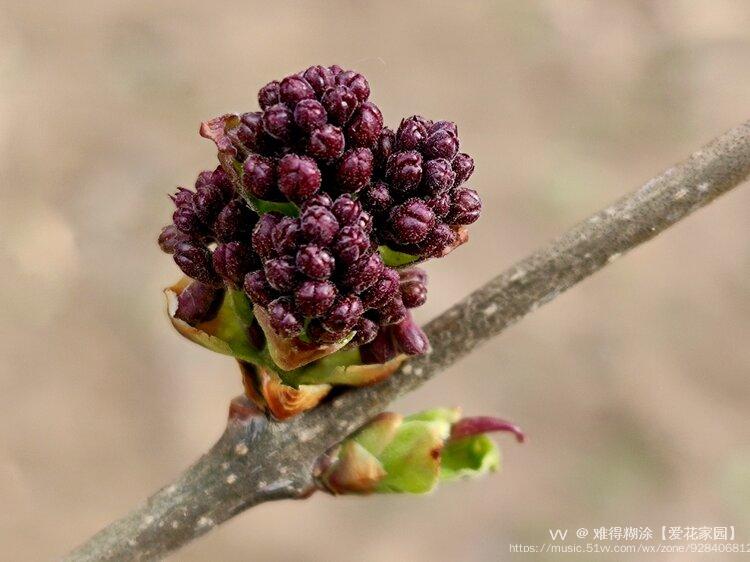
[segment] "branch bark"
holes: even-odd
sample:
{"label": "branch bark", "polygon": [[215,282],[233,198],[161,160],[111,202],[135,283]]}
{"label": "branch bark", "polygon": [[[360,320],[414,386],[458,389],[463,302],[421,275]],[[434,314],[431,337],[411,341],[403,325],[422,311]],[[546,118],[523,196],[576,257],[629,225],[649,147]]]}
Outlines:
{"label": "branch bark", "polygon": [[646,241],[745,180],[750,172],[750,121],[719,136],[684,161],[645,183],[641,188],[594,215],[495,278],[430,322],[425,328],[433,347],[430,354],[411,360],[386,381],[373,386],[349,390],[333,400],[288,422],[273,422],[258,414],[245,400],[234,400],[227,429],[217,443],[176,481],[155,494],[132,513],[105,528],[65,558],[78,561],[158,559],[246,509],[260,503],[280,499],[305,498],[315,490],[311,467],[320,455],[384,409],[392,400],[414,389],[510,325],[634,247]]}

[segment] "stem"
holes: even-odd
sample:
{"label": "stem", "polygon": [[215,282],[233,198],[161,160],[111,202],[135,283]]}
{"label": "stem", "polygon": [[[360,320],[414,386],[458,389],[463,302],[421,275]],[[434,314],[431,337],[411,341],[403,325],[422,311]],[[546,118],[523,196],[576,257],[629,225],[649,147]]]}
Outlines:
{"label": "stem", "polygon": [[495,278],[430,322],[425,328],[432,345],[431,353],[411,360],[386,381],[372,386],[349,390],[333,400],[286,423],[268,421],[241,398],[233,402],[227,429],[215,446],[173,484],[155,494],[131,514],[110,525],[69,555],[68,560],[148,560],[160,558],[251,506],[271,500],[307,497],[315,488],[310,472],[317,457],[385,408],[391,401],[423,384],[427,380],[544,303],[742,182],[750,172],[750,121],[716,138],[681,164],[671,168],[606,209],[594,215]]}

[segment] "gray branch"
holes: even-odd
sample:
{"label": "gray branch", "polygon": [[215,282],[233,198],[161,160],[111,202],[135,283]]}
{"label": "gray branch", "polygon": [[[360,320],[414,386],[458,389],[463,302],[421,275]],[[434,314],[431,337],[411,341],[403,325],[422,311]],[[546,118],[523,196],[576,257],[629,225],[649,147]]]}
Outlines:
{"label": "gray branch", "polygon": [[425,328],[433,347],[429,354],[410,361],[386,381],[373,386],[349,390],[333,400],[286,423],[272,422],[254,412],[246,400],[234,400],[226,431],[212,449],[169,486],[154,494],[140,508],[104,529],[68,556],[67,560],[157,560],[251,506],[271,500],[306,497],[316,489],[310,472],[317,457],[388,406],[392,400],[414,389],[533,310],[627,252],[742,182],[750,172],[750,121],[718,137],[686,160],[647,182],[644,186],[583,222],[500,275],[430,322]]}

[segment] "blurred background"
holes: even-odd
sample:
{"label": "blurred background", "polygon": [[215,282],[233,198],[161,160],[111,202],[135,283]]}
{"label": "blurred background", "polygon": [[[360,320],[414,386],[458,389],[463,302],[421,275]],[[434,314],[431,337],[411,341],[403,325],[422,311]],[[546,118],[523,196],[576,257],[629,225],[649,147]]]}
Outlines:
{"label": "blurred background", "polygon": [[[558,233],[683,157],[713,136],[747,118],[750,95],[750,5],[742,0],[628,1],[322,2],[0,1],[0,506],[0,558],[17,561],[57,558],[177,475],[221,433],[229,400],[242,390],[233,361],[193,345],[175,334],[165,317],[161,289],[179,276],[176,267],[154,242],[172,212],[166,194],[215,163],[214,146],[196,134],[200,121],[224,112],[254,110],[259,86],[310,65],[336,63],[364,72],[389,125],[414,112],[458,122],[463,146],[479,163],[472,183],[485,200],[484,216],[472,229],[473,243],[429,267],[431,297],[418,314],[424,321]],[[737,541],[750,543],[750,243],[747,238],[750,187],[738,189],[551,303],[392,408],[405,413],[435,405],[462,405],[467,413],[498,414],[519,422],[531,437],[523,447],[502,436],[505,470],[486,480],[449,485],[429,497],[327,498],[263,505],[238,517],[172,557],[180,561],[445,560],[486,561],[512,558],[508,543],[544,542],[549,527],[736,525]]]}

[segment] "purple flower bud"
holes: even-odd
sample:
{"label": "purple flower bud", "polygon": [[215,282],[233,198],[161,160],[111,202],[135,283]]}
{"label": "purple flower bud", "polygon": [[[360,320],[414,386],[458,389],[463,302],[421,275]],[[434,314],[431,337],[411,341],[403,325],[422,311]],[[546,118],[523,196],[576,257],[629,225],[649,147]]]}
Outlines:
{"label": "purple flower bud", "polygon": [[258,99],[260,107],[264,110],[273,105],[278,104],[280,100],[279,95],[279,82],[274,80],[275,81],[270,82],[261,88],[258,93]]}
{"label": "purple flower bud", "polygon": [[268,199],[274,191],[276,185],[277,177],[275,164],[271,159],[255,154],[250,154],[243,164],[242,184],[248,191],[252,195],[260,199]]}
{"label": "purple flower bud", "polygon": [[321,184],[321,173],[317,165],[313,159],[293,154],[288,154],[280,160],[278,167],[278,186],[281,192],[291,201],[296,203],[300,203],[310,196],[317,192]]}
{"label": "purple flower bud", "polygon": [[390,268],[385,268],[375,284],[360,295],[363,305],[368,309],[381,309],[400,294],[400,279],[397,271]]}
{"label": "purple flower bud", "polygon": [[406,308],[415,308],[421,306],[426,302],[427,294],[426,275],[421,271],[422,275],[408,273],[401,278],[400,288],[402,300]]}
{"label": "purple flower bud", "polygon": [[373,102],[364,102],[358,108],[349,122],[346,128],[346,138],[349,146],[356,147],[364,147],[369,148],[374,146],[377,142],[383,126],[383,118],[380,110]]}
{"label": "purple flower bud", "polygon": [[428,280],[428,275],[424,269],[417,267],[411,267],[398,271],[400,284],[407,283],[419,283],[426,284]]}
{"label": "purple flower bud", "polygon": [[385,267],[379,253],[376,252],[367,256],[363,257],[348,268],[343,279],[344,284],[356,293],[359,293],[373,286],[379,279]]}
{"label": "purple flower bud", "polygon": [[335,125],[344,126],[353,114],[359,103],[356,95],[349,88],[342,86],[336,86],[326,91],[322,96],[321,101],[328,115],[329,121]]}
{"label": "purple flower bud", "polygon": [[418,325],[409,316],[406,319],[392,327],[391,331],[395,342],[402,352],[408,355],[420,355],[425,353],[429,347],[429,341],[426,335]]}
{"label": "purple flower bud", "polygon": [[329,69],[332,73],[334,77],[334,78],[340,74],[344,71],[342,67],[338,65],[335,64],[328,67]]}
{"label": "purple flower bud", "polygon": [[221,280],[214,270],[212,264],[211,253],[206,247],[187,240],[178,244],[175,248],[173,256],[175,262],[185,275],[205,284],[213,286],[221,286]]}
{"label": "purple flower bud", "polygon": [[442,219],[447,215],[451,207],[451,195],[448,191],[439,195],[437,195],[429,199],[425,200],[426,205],[433,211],[437,219]]}
{"label": "purple flower bud", "polygon": [[236,198],[225,205],[217,217],[213,225],[214,234],[217,239],[222,242],[232,241],[251,233],[254,226],[257,221],[257,217],[242,199]]}
{"label": "purple flower bud", "polygon": [[402,120],[398,129],[396,137],[396,142],[399,150],[404,151],[417,150],[421,149],[427,137],[427,130],[424,124],[417,118],[420,116],[413,116]]}
{"label": "purple flower bud", "polygon": [[370,238],[364,230],[357,226],[345,226],[339,230],[332,247],[335,254],[340,262],[346,265],[353,264],[370,251],[371,245]]}
{"label": "purple flower bud", "polygon": [[214,269],[226,282],[235,287],[242,285],[245,276],[256,264],[256,258],[251,249],[246,243],[235,241],[217,245],[213,253],[212,260]]}
{"label": "purple flower bud", "polygon": [[297,126],[306,132],[310,132],[326,124],[327,120],[327,115],[325,109],[319,101],[312,99],[307,99],[298,103],[294,110],[294,119]]}
{"label": "purple flower bud", "polygon": [[185,206],[192,206],[192,200],[194,195],[193,191],[186,189],[182,187],[178,187],[177,192],[173,195],[170,196],[176,207],[179,208]]}
{"label": "purple flower bud", "polygon": [[370,88],[368,82],[364,76],[354,71],[349,70],[336,75],[336,80],[337,84],[348,87],[360,102],[365,102],[368,98],[370,94]]}
{"label": "purple flower bud", "polygon": [[248,150],[257,151],[263,147],[264,137],[264,131],[261,112],[248,112],[241,115],[241,124],[237,130],[237,138]]}
{"label": "purple flower bud", "polygon": [[311,279],[322,280],[328,279],[332,275],[335,265],[335,259],[328,250],[314,244],[308,244],[299,249],[297,253],[295,262],[300,272]]}
{"label": "purple flower bud", "polygon": [[[196,189],[206,185],[213,185],[214,183],[213,179],[214,175],[214,170],[204,170],[199,173],[197,177],[194,185]],[[177,189],[179,194],[180,191],[188,191],[181,187]],[[193,192],[188,192],[191,193],[191,197]]]}
{"label": "purple flower bud", "polygon": [[333,304],[337,294],[334,284],[329,281],[313,280],[306,280],[301,283],[295,292],[295,303],[298,310],[306,317],[318,317],[323,315]]}
{"label": "purple flower bud", "polygon": [[191,206],[180,206],[175,211],[172,217],[174,225],[181,231],[187,234],[196,235],[204,233],[205,228],[202,222]]}
{"label": "purple flower bud", "polygon": [[372,152],[366,148],[359,148],[346,151],[339,164],[336,174],[337,181],[341,189],[348,192],[356,192],[369,184],[373,170],[373,159]]}
{"label": "purple flower bud", "polygon": [[424,147],[424,153],[427,158],[444,158],[451,161],[457,153],[459,146],[459,141],[457,136],[450,131],[445,129],[440,129],[429,136],[426,141]]}
{"label": "purple flower bud", "polygon": [[479,217],[481,213],[481,200],[476,191],[468,188],[458,188],[453,193],[451,210],[446,220],[450,224],[458,224],[467,225],[476,221]]}
{"label": "purple flower bud", "polygon": [[356,295],[349,295],[348,296],[339,298],[329,310],[322,322],[324,328],[330,332],[338,334],[350,331],[357,323],[364,311],[361,301]]}
{"label": "purple flower bud", "polygon": [[423,241],[418,244],[418,253],[425,257],[440,257],[445,254],[446,249],[454,245],[456,241],[457,235],[449,225],[440,223],[436,226],[427,236]]}
{"label": "purple flower bud", "polygon": [[397,352],[393,343],[390,330],[381,328],[372,342],[360,348],[360,354],[364,364],[382,364],[387,362],[395,357]]}
{"label": "purple flower bud", "polygon": [[171,254],[175,251],[175,247],[182,242],[186,242],[191,240],[190,236],[181,231],[175,225],[168,225],[162,229],[158,239],[158,243],[162,251],[166,253]]}
{"label": "purple flower bud", "polygon": [[389,209],[393,204],[393,199],[386,183],[380,182],[375,182],[362,191],[361,200],[366,208],[373,213],[377,215]]}
{"label": "purple flower bud", "polygon": [[390,220],[390,227],[395,241],[401,244],[410,244],[419,242],[424,239],[434,226],[436,221],[434,213],[430,209],[424,202],[418,199],[409,199],[404,203],[394,208],[391,213]]}
{"label": "purple flower bud", "polygon": [[341,340],[347,336],[349,332],[335,333],[330,332],[323,327],[323,323],[317,319],[312,319],[307,326],[306,332],[311,341],[317,344],[332,344]]}
{"label": "purple flower bud", "polygon": [[339,229],[339,225],[335,217],[330,210],[320,206],[310,206],[301,214],[301,228],[305,239],[309,242],[323,246],[327,246],[334,238]]}
{"label": "purple flower bud", "polygon": [[193,281],[177,296],[177,308],[174,315],[175,317],[184,321],[193,326],[211,319],[216,316],[224,294],[224,290],[206,285],[197,281]]}
{"label": "purple flower bud", "polygon": [[336,217],[340,226],[348,226],[356,223],[362,211],[362,207],[360,203],[354,199],[348,194],[344,194],[337,198],[333,204],[331,210]]}
{"label": "purple flower bud", "polygon": [[456,124],[454,122],[441,120],[433,123],[428,129],[428,134],[430,135],[440,130],[446,130],[453,134],[454,136],[458,137],[458,132]]}
{"label": "purple flower bud", "polygon": [[380,325],[386,326],[396,324],[402,321],[407,316],[408,312],[403,303],[399,294],[397,297],[393,298],[382,307],[377,310],[377,314]]}
{"label": "purple flower bud", "polygon": [[330,124],[326,124],[311,133],[306,146],[306,153],[317,159],[324,160],[332,160],[339,157],[343,154],[345,145],[345,136],[340,128]]}
{"label": "purple flower bud", "polygon": [[373,227],[373,219],[371,215],[366,211],[362,211],[359,216],[355,224],[364,230],[368,234],[372,233]]}
{"label": "purple flower bud", "polygon": [[297,280],[297,274],[294,257],[288,256],[278,257],[266,261],[264,265],[264,271],[268,284],[273,288],[282,292],[290,292],[294,287]]}
{"label": "purple flower bud", "polygon": [[205,185],[198,188],[193,198],[193,208],[196,214],[203,223],[210,226],[224,206],[225,202],[225,194],[220,187],[213,185]]}
{"label": "purple flower bud", "polygon": [[306,200],[300,207],[301,212],[303,212],[308,208],[312,206],[321,206],[329,209],[333,206],[333,201],[329,195],[323,192],[319,192],[314,195]]}
{"label": "purple flower bud", "polygon": [[328,88],[333,87],[335,83],[335,78],[333,73],[329,68],[318,65],[309,67],[303,74],[304,79],[310,84],[318,98],[320,98]]}
{"label": "purple flower bud", "polygon": [[387,163],[395,148],[395,133],[387,127],[383,127],[373,150],[375,168],[379,171],[384,170]]}
{"label": "purple flower bud", "polygon": [[390,157],[387,167],[386,177],[391,183],[394,190],[403,193],[408,193],[416,189],[420,184],[422,177],[422,156],[419,152],[413,151],[395,153]]}
{"label": "purple flower bud", "polygon": [[277,297],[276,293],[273,289],[267,282],[264,272],[260,270],[246,274],[244,281],[243,286],[245,292],[253,303],[265,308],[270,301]]}
{"label": "purple flower bud", "polygon": [[358,322],[354,328],[357,332],[351,342],[352,345],[359,346],[365,345],[373,341],[378,334],[379,326],[370,319],[362,317]]}
{"label": "purple flower bud", "polygon": [[263,123],[265,131],[271,136],[284,142],[288,142],[291,138],[293,123],[293,115],[291,110],[284,104],[277,104],[265,109],[263,116]]}
{"label": "purple flower bud", "polygon": [[450,162],[446,159],[442,158],[428,160],[424,166],[424,183],[429,192],[437,194],[445,192],[452,188],[457,174],[453,170]]}
{"label": "purple flower bud", "polygon": [[291,299],[287,297],[280,297],[269,303],[268,308],[269,321],[274,331],[285,338],[291,338],[300,334],[303,328],[302,324],[293,313],[293,307]]}
{"label": "purple flower bud", "polygon": [[275,254],[275,247],[273,243],[272,234],[274,228],[282,216],[274,213],[266,213],[260,217],[252,233],[252,243],[254,251],[263,259],[267,259]]}
{"label": "purple flower bud", "polygon": [[314,91],[304,78],[294,75],[285,78],[281,81],[279,89],[279,97],[281,102],[286,104],[292,108],[298,103],[306,99],[314,99],[316,95]]}
{"label": "purple flower bud", "polygon": [[272,231],[271,238],[276,254],[281,255],[285,255],[295,251],[300,239],[301,235],[299,220],[291,217],[282,217],[275,226]]}
{"label": "purple flower bud", "polygon": [[457,186],[469,179],[474,170],[474,162],[471,156],[465,153],[460,153],[455,156],[452,162],[453,169],[456,173],[455,186]]}

